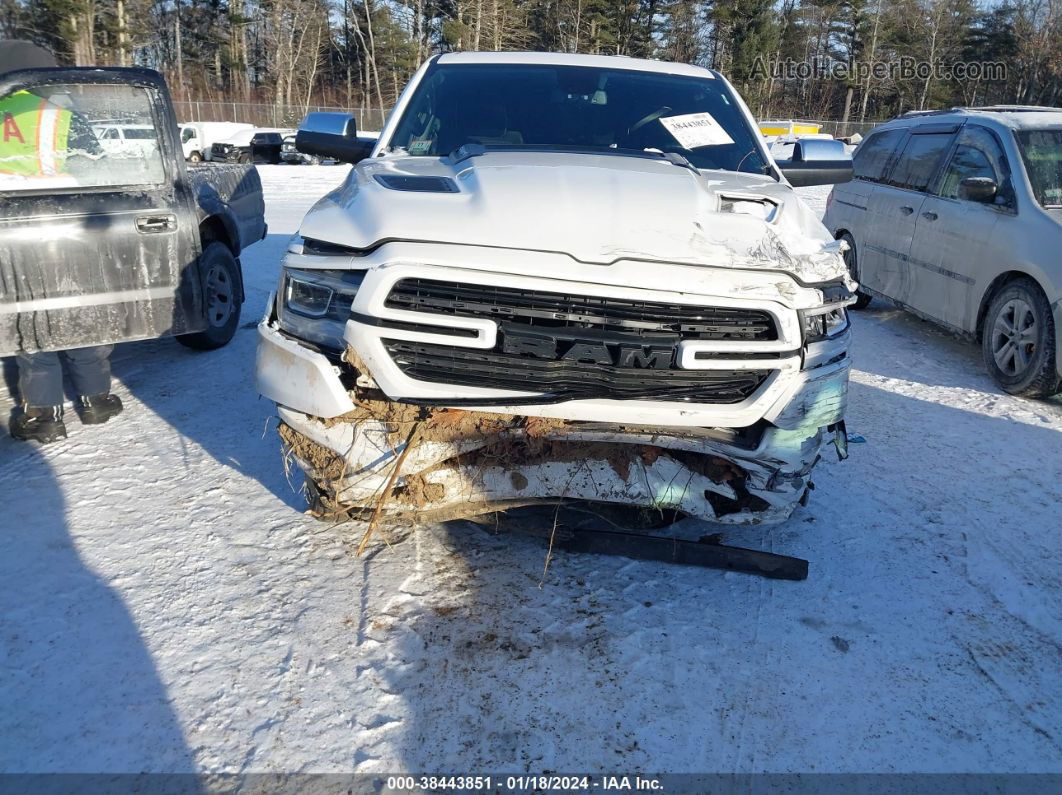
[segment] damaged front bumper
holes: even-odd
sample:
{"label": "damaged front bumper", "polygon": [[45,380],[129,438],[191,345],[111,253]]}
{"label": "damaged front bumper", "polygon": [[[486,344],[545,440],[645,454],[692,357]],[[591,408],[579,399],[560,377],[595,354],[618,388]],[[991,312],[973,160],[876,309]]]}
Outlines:
{"label": "damaged front bumper", "polygon": [[[456,518],[537,502],[584,500],[671,510],[721,523],[750,524],[783,522],[809,493],[811,472],[826,441],[836,435],[840,451],[849,367],[847,329],[826,341],[800,345],[797,355],[774,361],[771,376],[747,399],[736,404],[702,405],[661,400],[572,400],[542,405],[516,400],[480,404],[421,396],[409,402],[390,401],[386,396],[406,374],[398,371],[382,343],[386,335],[404,333],[354,321],[347,324],[347,351],[343,356],[290,337],[279,326],[271,299],[270,310],[259,326],[258,391],[277,402],[285,448],[305,473],[319,511],[346,514],[375,509],[386,492],[384,513],[425,522]],[[419,389],[434,391],[439,385],[419,382]]]}
{"label": "damaged front bumper", "polygon": [[[811,433],[767,427],[745,437],[699,429],[635,428],[605,424],[558,421],[544,422],[532,417],[444,409],[421,417],[417,410],[396,415],[385,408],[362,403],[350,419],[333,424],[280,406],[284,444],[312,481],[326,511],[339,513],[374,508],[406,446],[411,445],[385,509],[389,514],[414,516],[421,521],[439,521],[543,501],[584,500],[673,510],[704,519],[735,524],[773,523],[785,520],[807,493],[810,473],[818,458],[826,429]],[[411,440],[405,433],[419,424],[419,431]]]}

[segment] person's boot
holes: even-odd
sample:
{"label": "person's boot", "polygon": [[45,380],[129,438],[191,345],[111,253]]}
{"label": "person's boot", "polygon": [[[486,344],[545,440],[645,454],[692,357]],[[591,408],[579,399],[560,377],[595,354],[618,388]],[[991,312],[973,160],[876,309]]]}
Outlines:
{"label": "person's boot", "polygon": [[79,396],[77,400],[77,406],[82,424],[88,425],[101,424],[106,422],[112,417],[118,414],[124,409],[119,396],[112,394],[100,394],[89,396]]}
{"label": "person's boot", "polygon": [[14,417],[10,431],[13,438],[25,441],[33,440],[45,445],[63,438],[67,438],[67,432],[63,419],[63,406],[36,407],[30,406],[24,406],[21,412]]}

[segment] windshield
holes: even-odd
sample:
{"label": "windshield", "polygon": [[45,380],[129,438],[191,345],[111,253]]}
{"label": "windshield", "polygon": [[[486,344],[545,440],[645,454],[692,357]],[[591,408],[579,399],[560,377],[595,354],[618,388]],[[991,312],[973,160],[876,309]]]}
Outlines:
{"label": "windshield", "polygon": [[418,86],[397,127],[389,146],[404,149],[411,155],[443,156],[468,143],[494,148],[563,150],[567,149],[678,153],[698,168],[767,174],[767,164],[759,149],[758,132],[750,127],[732,92],[720,80],[646,72],[567,66],[535,65],[436,65],[432,68]]}
{"label": "windshield", "polygon": [[1030,129],[1015,132],[1026,170],[1036,199],[1044,208],[1062,208],[1062,129]]}

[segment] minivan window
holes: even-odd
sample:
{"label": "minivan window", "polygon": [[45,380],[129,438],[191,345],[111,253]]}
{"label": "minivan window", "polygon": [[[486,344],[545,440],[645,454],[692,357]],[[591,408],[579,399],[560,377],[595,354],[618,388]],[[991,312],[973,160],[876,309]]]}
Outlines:
{"label": "minivan window", "polygon": [[946,171],[940,191],[942,197],[955,199],[959,198],[960,186],[963,179],[977,177],[990,178],[999,185],[1003,185],[1006,171],[1004,154],[993,135],[979,126],[967,125],[960,134],[957,146]]}
{"label": "minivan window", "polygon": [[931,134],[912,134],[888,180],[889,185],[919,191],[925,191],[953,137],[953,133],[933,133]]}
{"label": "minivan window", "polygon": [[1062,129],[1030,129],[1019,131],[1015,133],[1028,176],[1037,202],[1045,208],[1062,208]]}
{"label": "minivan window", "polygon": [[855,178],[875,182],[880,181],[887,165],[904,135],[904,129],[882,131],[871,136],[857,149],[853,160],[854,174]]}

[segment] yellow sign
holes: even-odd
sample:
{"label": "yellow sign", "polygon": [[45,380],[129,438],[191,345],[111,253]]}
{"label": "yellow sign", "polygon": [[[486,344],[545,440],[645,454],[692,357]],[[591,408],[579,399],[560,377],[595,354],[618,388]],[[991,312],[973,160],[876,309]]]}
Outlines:
{"label": "yellow sign", "polygon": [[812,123],[800,122],[796,122],[791,121],[765,121],[759,122],[759,128],[762,135],[769,136],[818,134],[821,129],[821,125]]}

